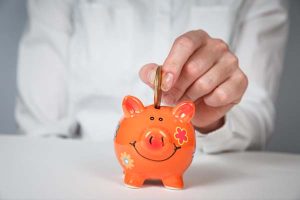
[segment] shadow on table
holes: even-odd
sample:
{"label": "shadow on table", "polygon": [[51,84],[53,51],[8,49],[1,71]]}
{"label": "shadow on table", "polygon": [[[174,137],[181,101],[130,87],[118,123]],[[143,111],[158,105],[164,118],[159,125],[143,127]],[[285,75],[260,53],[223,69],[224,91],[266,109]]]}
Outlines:
{"label": "shadow on table", "polygon": [[[236,168],[232,168],[228,166],[220,165],[216,163],[206,163],[204,162],[197,165],[192,164],[184,174],[184,178],[185,188],[191,188],[199,186],[206,186],[219,184],[223,184],[226,182],[231,182],[237,179],[242,179],[245,175],[241,171],[237,171]],[[123,175],[120,167],[117,162],[109,163],[104,163],[99,160],[96,160],[92,163],[87,164],[84,168],[87,172],[93,176],[99,179],[104,179],[107,181],[116,183],[119,185],[123,185]],[[163,185],[160,180],[146,180],[143,187],[162,187]]]}
{"label": "shadow on table", "polygon": [[[187,170],[184,175],[184,181],[186,189],[202,186],[208,187],[213,186],[231,184],[235,182],[239,182],[255,174],[256,170],[262,171],[264,170],[269,171],[270,169],[277,170],[285,169],[287,167],[291,170],[298,171],[299,161],[295,155],[276,154],[259,152],[245,152],[241,153],[228,153],[214,156],[210,156],[206,159],[194,160],[191,166]],[[95,156],[83,165],[81,165],[90,176],[100,180],[101,179],[105,179],[109,183],[123,185],[123,177],[122,170],[116,159],[109,162],[102,162],[106,160],[112,160],[113,154],[102,153],[101,155]],[[145,187],[162,187],[161,181],[153,180],[146,180],[144,186]]]}
{"label": "shadow on table", "polygon": [[186,172],[184,176],[185,186],[186,188],[190,188],[200,186],[206,186],[219,184],[223,184],[227,182],[231,182],[234,180],[242,179],[245,175],[245,174],[233,168],[229,168],[227,167],[214,164],[206,163],[202,163],[198,165],[191,165],[189,169]]}

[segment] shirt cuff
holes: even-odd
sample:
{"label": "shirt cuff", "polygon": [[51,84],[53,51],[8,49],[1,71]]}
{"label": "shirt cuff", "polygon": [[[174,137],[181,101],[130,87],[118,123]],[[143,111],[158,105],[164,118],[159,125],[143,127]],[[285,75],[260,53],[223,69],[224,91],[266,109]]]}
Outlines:
{"label": "shirt cuff", "polygon": [[227,145],[230,139],[231,140],[233,136],[233,129],[229,114],[228,112],[226,117],[225,115],[225,118],[223,126],[218,129],[207,134],[203,134],[198,130],[196,130],[196,139],[197,149],[205,153],[217,153],[225,151],[228,145]]}

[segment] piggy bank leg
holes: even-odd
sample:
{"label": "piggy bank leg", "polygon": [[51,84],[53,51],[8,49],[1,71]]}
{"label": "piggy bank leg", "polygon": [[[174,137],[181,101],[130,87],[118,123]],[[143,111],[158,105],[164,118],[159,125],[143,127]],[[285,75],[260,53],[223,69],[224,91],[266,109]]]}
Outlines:
{"label": "piggy bank leg", "polygon": [[145,179],[143,178],[138,174],[130,173],[126,173],[125,171],[124,182],[127,187],[134,188],[138,188],[142,187],[143,184]]}
{"label": "piggy bank leg", "polygon": [[182,176],[169,176],[171,177],[163,178],[162,181],[164,185],[167,189],[182,189],[183,187],[183,180]]}

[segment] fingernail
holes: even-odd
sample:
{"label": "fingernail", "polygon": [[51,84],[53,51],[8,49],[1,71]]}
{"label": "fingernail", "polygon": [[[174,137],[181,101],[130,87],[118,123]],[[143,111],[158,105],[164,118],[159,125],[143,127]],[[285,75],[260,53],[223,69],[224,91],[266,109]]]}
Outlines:
{"label": "fingernail", "polygon": [[165,91],[165,92],[169,90],[170,90],[170,89],[172,86],[174,77],[172,73],[166,73],[163,77],[162,86],[161,86],[163,91]]}
{"label": "fingernail", "polygon": [[148,72],[147,78],[149,82],[149,83],[153,85],[154,84],[155,74],[156,74],[156,70],[150,70],[152,71]]}

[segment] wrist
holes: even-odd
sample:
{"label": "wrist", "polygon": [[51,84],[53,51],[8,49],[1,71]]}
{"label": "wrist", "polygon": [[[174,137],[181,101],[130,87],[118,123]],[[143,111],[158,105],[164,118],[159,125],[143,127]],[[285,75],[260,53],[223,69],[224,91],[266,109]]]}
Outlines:
{"label": "wrist", "polygon": [[224,125],[225,121],[225,117],[223,117],[218,120],[206,126],[201,127],[195,126],[195,129],[202,133],[203,134],[209,134],[211,132],[216,130],[220,128]]}

